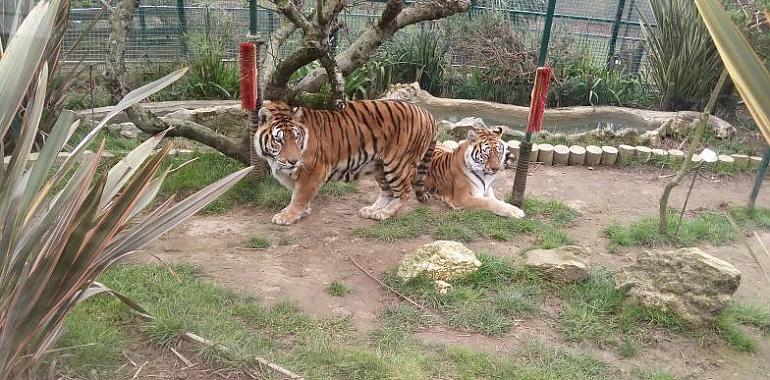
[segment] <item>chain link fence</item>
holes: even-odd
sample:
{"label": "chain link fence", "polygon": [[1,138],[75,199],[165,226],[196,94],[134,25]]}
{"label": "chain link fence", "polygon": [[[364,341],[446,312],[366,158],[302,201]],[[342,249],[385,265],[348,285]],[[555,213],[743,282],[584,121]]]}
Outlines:
{"label": "chain link fence", "polygon": [[[199,44],[213,38],[221,44],[224,60],[236,60],[237,42],[244,41],[249,30],[251,14],[247,0],[142,0],[133,20],[128,38],[126,58],[129,63],[169,63],[184,62]],[[617,0],[605,1],[583,0],[557,0],[551,42],[552,50],[565,49],[583,54],[593,62],[618,64],[635,74],[643,68],[646,56],[639,24],[640,15],[653,23],[648,0]],[[70,13],[70,26],[64,41],[65,50],[75,47],[65,63],[82,62],[98,66],[102,65],[107,54],[110,25],[107,12],[99,17],[101,0],[77,0]],[[466,17],[470,20],[490,12],[506,18],[512,27],[525,34],[528,43],[534,50],[539,45],[545,19],[547,0],[488,0],[474,1],[470,12],[453,17]],[[343,49],[376,21],[384,5],[384,1],[359,1],[341,16],[347,27],[339,36],[339,48]],[[266,40],[278,28],[281,18],[270,2],[262,0],[257,2],[256,12],[257,30]],[[471,56],[459,56],[455,54],[452,62],[456,65],[484,65],[485,57]],[[91,30],[80,37],[97,16],[97,21]],[[400,32],[409,33],[413,28]]]}

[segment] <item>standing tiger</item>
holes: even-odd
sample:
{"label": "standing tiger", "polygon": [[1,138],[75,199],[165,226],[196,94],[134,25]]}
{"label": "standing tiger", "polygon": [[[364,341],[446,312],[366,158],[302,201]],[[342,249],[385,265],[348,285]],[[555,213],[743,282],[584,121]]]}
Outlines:
{"label": "standing tiger", "polygon": [[324,183],[330,180],[354,181],[362,174],[373,171],[380,188],[379,196],[373,204],[359,210],[359,216],[382,221],[392,216],[404,205],[414,187],[418,199],[423,199],[424,182],[437,137],[437,123],[428,111],[409,103],[391,100],[347,101],[341,111],[317,110],[301,107],[290,108],[285,102],[267,101],[258,113],[258,127],[254,137],[256,153],[268,161],[273,175],[281,184],[293,192],[290,204],[272,218],[274,224],[291,225],[310,212],[309,204]]}
{"label": "standing tiger", "polygon": [[428,172],[426,187],[429,192],[434,193],[452,208],[469,208],[486,209],[500,216],[520,218],[524,216],[524,212],[517,207],[496,199],[492,185],[497,173],[504,168],[507,146],[502,140],[503,129],[498,127],[493,129],[482,128],[472,129],[468,131],[466,140],[453,150],[440,145],[436,146]]}

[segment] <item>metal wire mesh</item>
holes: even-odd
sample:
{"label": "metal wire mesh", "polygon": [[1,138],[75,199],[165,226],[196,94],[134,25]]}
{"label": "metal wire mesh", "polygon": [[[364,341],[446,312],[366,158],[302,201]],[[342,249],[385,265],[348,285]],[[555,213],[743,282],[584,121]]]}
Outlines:
{"label": "metal wire mesh", "polygon": [[[142,0],[130,28],[126,56],[128,63],[143,63],[184,62],[202,39],[213,38],[222,44],[223,59],[235,60],[237,43],[244,40],[249,30],[250,11],[246,0]],[[635,73],[643,68],[646,55],[639,23],[640,15],[654,23],[648,0],[617,0],[605,1],[583,0],[557,0],[551,46],[583,54],[595,63],[614,62]],[[470,21],[486,12],[492,12],[504,16],[514,28],[525,31],[528,44],[534,48],[539,45],[544,24],[547,0],[481,0],[475,2],[469,13],[453,17],[468,17]],[[343,49],[375,22],[382,10],[385,1],[358,1],[341,15],[347,27],[339,36],[339,48]],[[84,61],[96,65],[102,64],[107,54],[110,24],[105,13],[84,37],[67,59],[72,62]],[[80,35],[99,12],[98,2],[93,2],[93,8],[72,8],[70,15],[70,26],[64,41],[65,50],[71,48]],[[278,28],[281,18],[269,1],[260,0],[256,11],[258,32],[266,39]],[[484,65],[484,57],[453,55],[454,65]],[[614,24],[619,26],[614,53],[610,54],[613,37],[612,32]],[[299,43],[298,38],[288,43],[287,50]],[[623,10],[617,20],[619,3],[624,3]],[[79,2],[88,6],[88,0],[84,0]],[[415,28],[409,28],[401,33],[407,33]],[[560,53],[552,49],[552,54]]]}

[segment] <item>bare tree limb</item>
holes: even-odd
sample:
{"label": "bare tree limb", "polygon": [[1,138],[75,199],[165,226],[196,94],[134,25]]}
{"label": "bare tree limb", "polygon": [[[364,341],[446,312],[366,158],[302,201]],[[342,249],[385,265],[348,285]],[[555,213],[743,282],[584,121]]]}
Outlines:
{"label": "bare tree limb", "polygon": [[[420,1],[409,7],[404,8],[403,0],[388,0],[379,22],[373,27],[367,30],[344,51],[335,57],[338,66],[343,75],[347,75],[363,64],[367,62],[380,46],[389,39],[399,30],[407,26],[424,21],[439,19],[467,11],[470,6],[470,0],[434,0]],[[328,76],[324,68],[318,68],[310,73],[295,86],[294,92],[317,92],[323,84],[328,83]]]}
{"label": "bare tree limb", "polygon": [[271,34],[269,43],[266,50],[265,60],[263,66],[264,75],[262,75],[263,80],[270,78],[278,63],[280,54],[279,50],[297,30],[297,26],[287,19],[283,19],[278,29]]}
{"label": "bare tree limb", "polygon": [[288,19],[296,26],[302,30],[307,35],[311,35],[315,33],[315,29],[312,23],[302,12],[300,6],[289,0],[277,0],[275,3],[277,11],[284,15]]}
{"label": "bare tree limb", "polygon": [[331,78],[330,82],[333,96],[336,101],[335,108],[339,109],[346,100],[344,76],[337,65],[335,60],[328,54],[324,54],[319,61],[326,71],[329,78]]}

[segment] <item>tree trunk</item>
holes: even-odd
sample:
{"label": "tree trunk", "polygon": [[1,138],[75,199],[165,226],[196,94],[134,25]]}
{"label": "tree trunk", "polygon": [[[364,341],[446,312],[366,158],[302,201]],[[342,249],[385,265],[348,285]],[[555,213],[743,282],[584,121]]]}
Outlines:
{"label": "tree trunk", "polygon": [[[206,127],[190,121],[174,119],[161,119],[138,104],[126,110],[126,115],[139,129],[148,134],[156,134],[162,131],[174,127],[166,135],[170,137],[184,137],[211,147],[230,157],[239,161],[246,165],[250,165],[250,140],[247,126],[244,125],[243,138],[232,138],[216,132]],[[108,43],[110,47],[106,61],[105,81],[115,101],[125,96],[131,90],[125,63],[125,46],[129,27],[133,18],[137,5],[136,0],[120,0],[110,17],[111,29]]]}
{"label": "tree trunk", "polygon": [[689,170],[692,163],[692,158],[697,148],[704,133],[706,125],[709,123],[710,113],[713,112],[717,98],[721,91],[727,78],[727,72],[724,68],[722,73],[714,89],[711,94],[709,101],[693,134],[683,163],[678,173],[665,187],[660,200],[659,209],[659,233],[664,236],[668,235],[668,221],[667,217],[668,209],[668,204],[671,192],[678,185]]}

